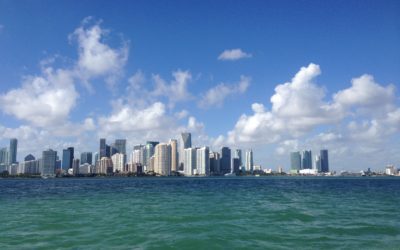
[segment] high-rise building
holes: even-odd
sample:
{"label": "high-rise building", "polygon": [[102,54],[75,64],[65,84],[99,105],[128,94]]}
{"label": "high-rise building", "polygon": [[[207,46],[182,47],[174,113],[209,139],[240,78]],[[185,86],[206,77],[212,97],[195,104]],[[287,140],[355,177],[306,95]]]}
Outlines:
{"label": "high-rise building", "polygon": [[114,145],[115,149],[116,147],[117,152],[122,154],[126,155],[126,139],[116,139]]}
{"label": "high-rise building", "polygon": [[113,166],[113,171],[116,172],[124,172],[124,161],[125,155],[121,153],[115,153],[111,158]]}
{"label": "high-rise building", "polygon": [[243,165],[242,158],[242,150],[240,149],[236,149],[234,152],[234,157],[232,158],[236,158],[239,159],[239,166],[242,166]]}
{"label": "high-rise building", "polygon": [[106,139],[102,138],[101,137],[100,142],[99,155],[99,159],[103,159],[102,158],[107,156],[107,150]]}
{"label": "high-rise building", "polygon": [[320,151],[321,163],[321,172],[325,173],[328,172],[329,172],[329,165],[328,154],[328,150],[324,149]]}
{"label": "high-rise building", "polygon": [[73,172],[75,175],[79,174],[80,160],[78,159],[73,159],[72,166]]}
{"label": "high-rise building", "polygon": [[83,152],[82,154],[81,152],[80,160],[80,164],[82,165],[86,163],[90,164],[90,166],[93,162],[92,161],[92,152]]}
{"label": "high-rise building", "polygon": [[290,156],[291,166],[291,171],[297,171],[301,170],[301,157],[300,152],[296,151],[298,152],[291,152]]}
{"label": "high-rise building", "polygon": [[197,148],[187,148],[185,149],[184,150],[184,163],[183,161],[184,167],[184,172],[185,176],[191,176],[196,174],[197,173],[196,169],[197,159],[196,161],[197,153]]}
{"label": "high-rise building", "polygon": [[126,151],[126,139],[116,139],[114,145],[114,146],[116,149],[118,153],[122,153],[124,156],[124,165],[125,165],[127,161],[126,156],[127,156]]}
{"label": "high-rise building", "polygon": [[171,147],[171,171],[173,172],[177,172],[178,170],[178,159],[177,144],[177,140],[173,139],[170,139],[169,144]]}
{"label": "high-rise building", "polygon": [[240,170],[240,159],[238,158],[232,158],[232,167],[233,171],[232,172],[236,174],[239,174]]}
{"label": "high-rise building", "polygon": [[156,145],[155,149],[154,160],[154,172],[159,175],[166,176],[170,175],[171,173],[171,144],[161,143],[157,145]]}
{"label": "high-rise building", "polygon": [[307,151],[308,150],[304,150],[302,153],[302,165],[301,169],[312,169],[312,154],[311,150]]}
{"label": "high-rise building", "polygon": [[8,154],[9,156],[8,152],[8,149],[6,148],[1,148],[0,151],[0,164],[7,165],[9,165]]}
{"label": "high-rise building", "polygon": [[206,147],[199,148],[197,149],[196,158],[196,164],[197,174],[200,175],[205,176],[209,176],[210,174],[210,163],[209,152],[209,148],[205,146]]}
{"label": "high-rise building", "polygon": [[96,165],[99,160],[99,154],[100,153],[96,152],[94,154],[94,160],[93,165]]}
{"label": "high-rise building", "polygon": [[41,175],[44,176],[54,176],[55,174],[56,165],[57,155],[57,151],[51,150],[53,149],[49,149],[42,152],[41,167]]}
{"label": "high-rise building", "polygon": [[210,163],[210,173],[214,175],[219,174],[220,170],[220,154],[217,152],[210,152],[210,157],[209,155]]}
{"label": "high-rise building", "polygon": [[66,171],[70,168],[72,168],[74,156],[74,148],[72,147],[68,147],[68,148],[63,150],[62,161],[62,168],[65,172]]}
{"label": "high-rise building", "polygon": [[9,164],[17,163],[17,146],[18,142],[16,138],[12,138],[11,140],[10,138],[9,156]]}
{"label": "high-rise building", "polygon": [[107,157],[103,157],[99,162],[99,164],[97,166],[96,173],[99,174],[106,174],[110,172],[110,168],[112,173],[113,165],[112,161],[111,159]]}
{"label": "high-rise building", "polygon": [[246,163],[245,167],[246,171],[253,172],[254,168],[253,151],[251,149],[246,151]]}
{"label": "high-rise building", "polygon": [[144,152],[145,154],[144,165],[148,167],[150,164],[150,159],[154,154],[154,150],[155,146],[159,143],[156,144],[152,142],[148,142],[150,141],[146,142],[145,150]]}
{"label": "high-rise building", "polygon": [[185,133],[181,133],[181,137],[179,143],[179,169],[182,170],[183,170],[184,167],[185,153],[184,149],[190,148],[192,147],[191,134],[192,133],[186,132]]}
{"label": "high-rise building", "polygon": [[231,173],[231,149],[228,147],[222,147],[221,152],[220,169],[221,174]]}
{"label": "high-rise building", "polygon": [[315,169],[318,171],[316,172],[321,172],[321,158],[318,154],[315,158]]}
{"label": "high-rise building", "polygon": [[40,164],[41,160],[28,160],[23,162],[24,166],[24,173],[27,174],[40,174]]}

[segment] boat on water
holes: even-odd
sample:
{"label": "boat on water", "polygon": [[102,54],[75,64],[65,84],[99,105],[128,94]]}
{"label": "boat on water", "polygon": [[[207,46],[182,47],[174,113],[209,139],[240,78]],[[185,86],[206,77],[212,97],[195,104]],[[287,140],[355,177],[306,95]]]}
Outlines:
{"label": "boat on water", "polygon": [[232,172],[231,173],[227,173],[223,176],[228,177],[232,177],[236,176],[236,174]]}

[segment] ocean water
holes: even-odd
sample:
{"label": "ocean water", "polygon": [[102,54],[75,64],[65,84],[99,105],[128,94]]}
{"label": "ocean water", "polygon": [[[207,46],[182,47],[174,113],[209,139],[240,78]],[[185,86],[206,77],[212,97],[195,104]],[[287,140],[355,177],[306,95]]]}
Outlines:
{"label": "ocean water", "polygon": [[237,177],[235,178],[113,178],[41,179],[0,179],[0,249],[400,249],[400,178],[345,178],[327,177],[323,178],[279,177]]}

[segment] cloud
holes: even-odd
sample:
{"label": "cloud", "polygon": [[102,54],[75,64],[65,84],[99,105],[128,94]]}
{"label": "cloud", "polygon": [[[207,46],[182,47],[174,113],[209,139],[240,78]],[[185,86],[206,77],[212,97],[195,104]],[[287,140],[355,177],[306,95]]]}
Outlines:
{"label": "cloud", "polygon": [[[337,134],[345,134],[350,138],[358,139],[367,138],[372,139],[386,136],[391,133],[398,131],[399,111],[395,107],[395,100],[394,87],[391,85],[384,87],[374,81],[372,76],[366,75],[352,79],[352,87],[336,92],[330,100],[326,100],[325,89],[315,84],[315,79],[321,72],[319,66],[311,63],[306,67],[302,67],[290,82],[277,85],[275,89],[275,93],[270,99],[272,106],[270,111],[265,108],[263,104],[257,103],[252,104],[253,115],[243,114],[238,120],[233,130],[228,132],[227,142],[231,144],[262,143],[267,144],[302,137],[321,125],[341,128],[343,123],[353,119],[346,129],[351,131],[341,132]],[[367,120],[361,124],[357,121],[363,117]],[[354,109],[365,111],[353,113]],[[381,110],[380,113],[370,111],[374,110]]]}
{"label": "cloud", "polygon": [[198,103],[199,107],[206,108],[214,106],[221,107],[225,99],[230,96],[237,94],[241,94],[245,92],[249,86],[251,81],[251,77],[242,76],[241,75],[240,80],[237,84],[229,84],[221,83],[214,87],[210,89],[203,95]]}
{"label": "cloud", "polygon": [[76,40],[78,44],[78,51],[79,57],[77,63],[77,72],[87,85],[90,86],[87,81],[93,78],[99,77],[101,76],[106,77],[106,81],[110,86],[114,85],[127,61],[129,53],[129,42],[124,41],[121,47],[115,49],[104,43],[103,38],[107,35],[108,31],[101,28],[100,21],[90,27],[89,24],[93,18],[89,17],[84,19],[81,26],[76,29],[68,38],[73,41]]}
{"label": "cloud", "polygon": [[167,97],[169,101],[170,106],[173,107],[175,103],[188,100],[192,98],[192,96],[188,90],[188,84],[192,79],[192,74],[188,71],[177,70],[172,73],[173,78],[170,83],[165,80],[158,74],[153,75],[152,79],[155,84],[154,90],[151,93],[152,95],[157,97],[162,96]]}
{"label": "cloud", "polygon": [[353,83],[351,87],[340,91],[333,96],[334,102],[341,106],[348,109],[353,107],[358,108],[358,112],[365,113],[369,113],[371,112],[383,114],[394,109],[395,91],[394,85],[389,85],[385,87],[375,82],[373,76],[365,74],[357,78],[352,79],[351,83]]}
{"label": "cloud", "polygon": [[74,86],[73,73],[70,71],[61,69],[55,70],[49,67],[45,69],[41,76],[29,76],[25,78],[21,87],[11,90],[4,94],[0,95],[0,105],[3,112],[7,114],[12,115],[19,119],[27,121],[36,126],[42,127],[53,126],[64,123],[67,119],[72,109],[75,107],[76,101],[79,96]]}
{"label": "cloud", "polygon": [[238,49],[225,50],[218,56],[218,60],[222,60],[227,61],[225,60],[234,61],[245,58],[250,58],[253,56],[250,54],[245,52],[238,48]]}

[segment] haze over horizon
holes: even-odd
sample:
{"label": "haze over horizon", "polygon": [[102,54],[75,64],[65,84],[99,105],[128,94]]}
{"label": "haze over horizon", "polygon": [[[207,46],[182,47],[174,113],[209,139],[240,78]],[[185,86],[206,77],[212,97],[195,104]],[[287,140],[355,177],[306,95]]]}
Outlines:
{"label": "haze over horizon", "polygon": [[275,169],[279,166],[289,169],[289,152],[311,148],[314,157],[321,149],[329,149],[330,169],[358,171],[369,167],[374,170],[383,170],[385,165],[393,164],[400,168],[400,97],[399,93],[400,67],[400,1],[341,1],[329,2],[307,1],[178,1],[168,2],[146,1],[78,1],[0,1],[0,147],[7,146],[9,138],[18,138],[18,160],[31,153],[39,157],[42,150],[49,148],[59,151],[73,145],[77,152],[98,151],[99,138],[105,138],[109,141],[119,138],[127,138],[129,152],[134,145],[150,140],[167,141],[185,131],[192,132],[193,145],[208,145],[216,151],[223,145],[244,149],[253,148],[255,164]]}

